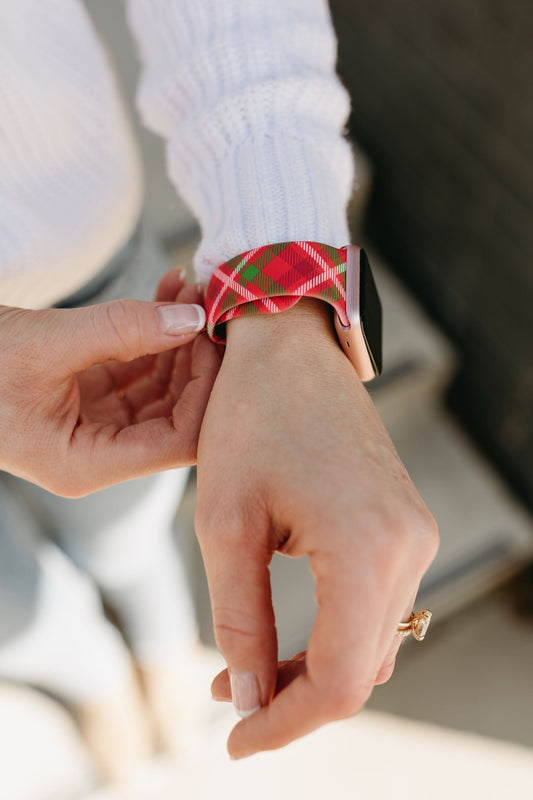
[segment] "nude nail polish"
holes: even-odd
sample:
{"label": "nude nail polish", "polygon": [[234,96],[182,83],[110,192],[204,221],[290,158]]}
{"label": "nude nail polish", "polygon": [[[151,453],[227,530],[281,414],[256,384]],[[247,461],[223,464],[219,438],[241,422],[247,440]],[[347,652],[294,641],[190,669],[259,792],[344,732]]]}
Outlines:
{"label": "nude nail polish", "polygon": [[259,683],[256,676],[253,672],[244,670],[230,669],[230,679],[233,703],[236,713],[243,718],[247,718],[260,709],[260,690]]}

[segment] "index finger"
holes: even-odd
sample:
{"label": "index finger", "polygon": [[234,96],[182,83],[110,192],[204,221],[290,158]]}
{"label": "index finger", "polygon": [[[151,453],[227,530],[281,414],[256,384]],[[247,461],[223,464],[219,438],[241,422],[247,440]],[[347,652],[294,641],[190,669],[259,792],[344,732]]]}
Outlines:
{"label": "index finger", "polygon": [[392,583],[383,572],[365,561],[359,547],[358,552],[315,552],[310,557],[311,567],[316,583],[316,596],[318,608],[307,652],[307,672],[297,677],[275,697],[271,703],[235,726],[228,740],[228,750],[233,757],[238,758],[263,750],[281,747],[330,721],[355,714],[365,703],[373,688],[375,673],[375,656],[378,646],[384,614],[389,602],[389,593],[386,587]]}

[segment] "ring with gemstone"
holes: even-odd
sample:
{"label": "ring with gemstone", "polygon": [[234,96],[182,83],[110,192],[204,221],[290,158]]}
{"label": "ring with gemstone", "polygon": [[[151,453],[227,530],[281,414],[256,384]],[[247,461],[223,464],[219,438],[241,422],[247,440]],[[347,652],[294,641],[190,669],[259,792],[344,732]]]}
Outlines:
{"label": "ring with gemstone", "polygon": [[432,616],[432,611],[425,609],[416,613],[412,613],[408,620],[399,624],[397,628],[397,635],[403,638],[405,638],[412,634],[417,641],[423,641],[426,635]]}

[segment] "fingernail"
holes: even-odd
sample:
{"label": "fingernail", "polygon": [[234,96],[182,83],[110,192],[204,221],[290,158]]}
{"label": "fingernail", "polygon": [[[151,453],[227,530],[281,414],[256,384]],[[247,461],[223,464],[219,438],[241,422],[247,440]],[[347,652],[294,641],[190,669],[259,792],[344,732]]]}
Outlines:
{"label": "fingernail", "polygon": [[186,269],[182,267],[177,267],[176,269],[181,280],[185,281],[187,277]]}
{"label": "fingernail", "polygon": [[236,713],[242,718],[247,718],[260,709],[260,690],[258,680],[254,673],[242,670],[230,669],[230,679],[233,703]]}
{"label": "fingernail", "polygon": [[198,332],[204,328],[206,320],[205,312],[202,306],[194,304],[170,304],[157,307],[157,313],[161,330],[164,334],[171,335],[177,335]]}

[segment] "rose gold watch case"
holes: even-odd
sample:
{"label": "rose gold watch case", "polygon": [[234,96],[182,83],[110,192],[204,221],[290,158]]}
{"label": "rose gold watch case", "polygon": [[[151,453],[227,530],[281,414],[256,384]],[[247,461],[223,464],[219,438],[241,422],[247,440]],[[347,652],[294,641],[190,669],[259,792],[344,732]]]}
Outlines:
{"label": "rose gold watch case", "polygon": [[350,326],[346,328],[342,324],[337,314],[334,314],[334,323],[339,342],[348,358],[354,367],[360,379],[364,382],[370,381],[380,373],[366,339],[361,317],[361,298],[360,294],[361,278],[361,248],[355,245],[349,245],[342,249],[347,249],[346,276],[346,311]]}

